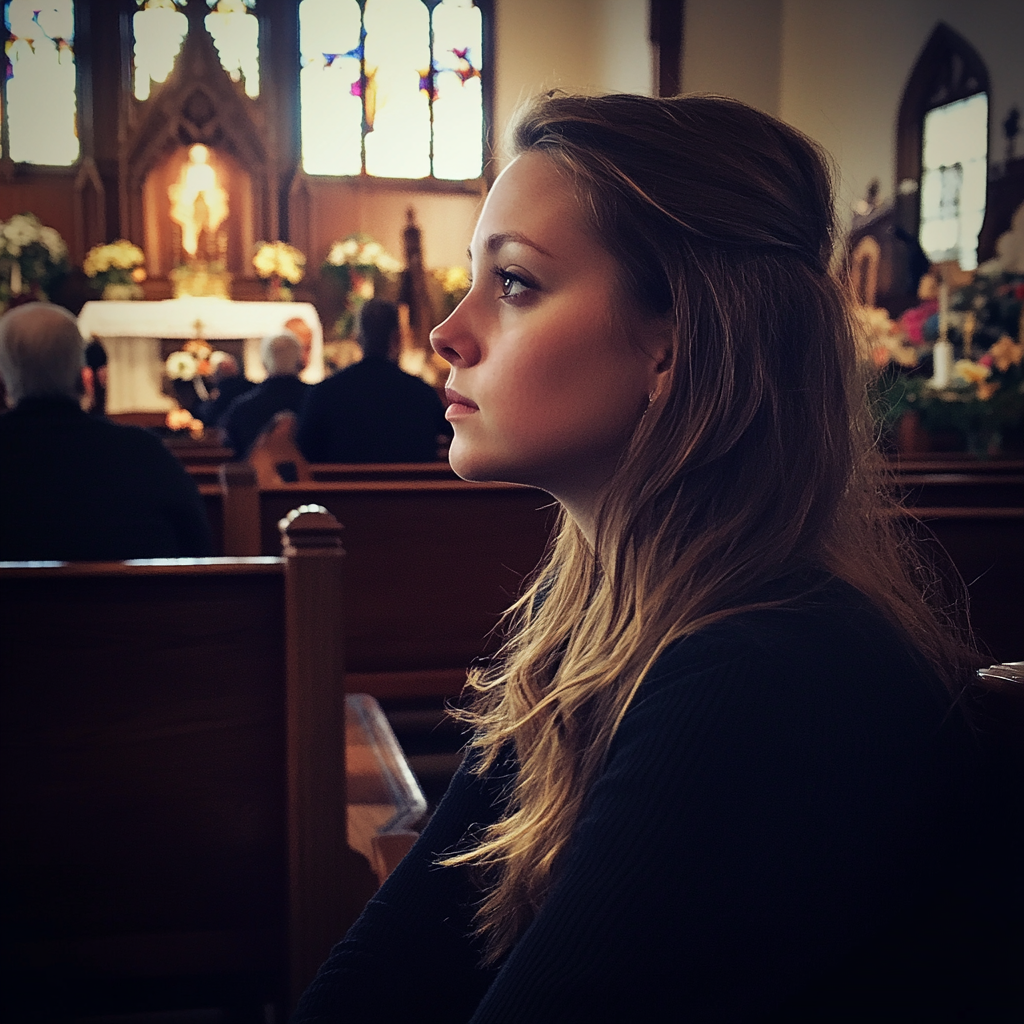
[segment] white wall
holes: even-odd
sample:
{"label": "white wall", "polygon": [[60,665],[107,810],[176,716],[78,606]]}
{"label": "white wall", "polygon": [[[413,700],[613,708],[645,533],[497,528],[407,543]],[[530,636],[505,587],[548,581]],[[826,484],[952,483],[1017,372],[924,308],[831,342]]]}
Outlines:
{"label": "white wall", "polygon": [[[988,67],[991,85],[991,160],[1003,159],[1002,122],[1013,105],[1024,108],[1024,3],[1019,0],[687,0],[683,90],[717,91],[739,98],[778,115],[820,142],[836,159],[840,173],[839,213],[848,222],[851,204],[863,195],[871,178],[880,178],[883,199],[892,195],[895,185],[895,130],[900,101],[911,69],[938,21],[945,21],[973,45]],[[777,98],[773,99],[773,77],[778,74]]]}
{"label": "white wall", "polygon": [[496,136],[499,141],[515,109],[523,102],[548,89],[558,88],[571,92],[635,92],[650,95],[653,81],[651,48],[648,39],[648,0],[495,0],[495,24],[496,50],[494,111]]}
{"label": "white wall", "polygon": [[780,108],[782,16],[783,0],[686,0],[682,70],[682,88],[684,92],[703,92],[730,96],[777,116]]}

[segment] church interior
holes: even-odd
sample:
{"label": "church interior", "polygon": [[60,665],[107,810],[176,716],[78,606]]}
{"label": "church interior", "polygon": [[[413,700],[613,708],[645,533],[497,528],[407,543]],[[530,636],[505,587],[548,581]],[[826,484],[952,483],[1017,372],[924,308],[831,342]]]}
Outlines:
{"label": "church interior", "polygon": [[665,96],[701,91],[740,99],[800,129],[830,153],[837,184],[838,270],[851,278],[866,355],[881,382],[878,430],[904,514],[942,567],[968,584],[975,633],[995,662],[1022,658],[1024,557],[1024,60],[1024,5],[987,0],[293,0],[6,0],[0,97],[0,309],[38,298],[60,304],[103,349],[102,413],[157,433],[194,480],[209,521],[214,559],[135,563],[3,563],[0,567],[0,739],[4,830],[0,1019],[117,1022],[283,1021],[325,955],[412,842],[458,764],[464,736],[446,709],[459,701],[468,667],[496,651],[495,625],[545,551],[556,515],[549,495],[529,487],[459,481],[440,450],[433,463],[318,464],[303,457],[288,420],[264,432],[244,459],[197,412],[216,395],[218,361],[231,356],[251,383],[264,379],[259,339],[287,327],[306,345],[302,381],[314,385],[358,360],[354,323],[368,297],[397,302],[401,317],[400,366],[442,394],[447,370],[428,337],[470,287],[466,247],[483,200],[505,163],[501,138],[522,101],[547,90]]}

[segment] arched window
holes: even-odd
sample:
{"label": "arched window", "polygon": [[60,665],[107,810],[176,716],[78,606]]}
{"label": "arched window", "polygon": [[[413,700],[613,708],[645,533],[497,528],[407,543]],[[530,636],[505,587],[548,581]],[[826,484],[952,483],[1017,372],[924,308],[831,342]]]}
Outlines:
{"label": "arched window", "polygon": [[989,123],[989,84],[986,66],[971,45],[947,25],[940,23],[926,44],[910,76],[900,108],[897,145],[897,221],[909,236],[916,237],[932,262],[957,261],[965,271],[977,266],[977,243],[985,212]]}
{"label": "arched window", "polygon": [[[139,101],[148,99],[153,83],[163,83],[172,71],[188,30],[188,20],[182,9],[188,0],[135,0],[140,9],[133,16],[134,54],[134,94]],[[246,95],[256,99],[260,91],[259,50],[259,26],[255,14],[256,0],[206,0],[211,12],[204,18],[204,26],[214,41],[222,66],[234,82],[242,82]]]}
{"label": "arched window", "polygon": [[179,8],[185,5],[186,0],[136,0],[140,7],[133,17],[134,55],[134,95],[139,100],[148,100],[152,84],[165,82],[173,68],[188,29],[188,19]]}
{"label": "arched window", "polygon": [[474,179],[482,175],[484,159],[484,11],[470,0],[304,0],[299,6],[301,67],[300,79],[302,164],[306,173],[322,175],[367,175],[398,178]]}
{"label": "arched window", "polygon": [[[15,162],[62,166],[71,165],[79,159],[80,149],[77,126],[76,65],[74,50],[75,21],[73,0],[50,0],[44,5],[35,0],[10,0],[5,5],[7,76],[3,108],[6,115],[5,140],[7,155]],[[46,125],[46,131],[38,130],[41,123]]]}

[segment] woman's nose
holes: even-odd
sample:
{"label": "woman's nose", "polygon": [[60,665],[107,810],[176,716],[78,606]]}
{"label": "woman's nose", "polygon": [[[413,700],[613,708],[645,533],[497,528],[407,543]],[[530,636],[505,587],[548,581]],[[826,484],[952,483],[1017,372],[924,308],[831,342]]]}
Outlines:
{"label": "woman's nose", "polygon": [[434,351],[453,366],[461,368],[473,365],[480,359],[480,348],[469,328],[463,302],[459,304],[449,317],[431,331],[430,341]]}

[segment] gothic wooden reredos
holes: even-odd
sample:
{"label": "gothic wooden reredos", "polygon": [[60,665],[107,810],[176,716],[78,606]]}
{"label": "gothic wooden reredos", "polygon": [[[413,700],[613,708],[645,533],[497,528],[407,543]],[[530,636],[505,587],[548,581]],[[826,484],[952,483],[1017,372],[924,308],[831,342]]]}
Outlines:
{"label": "gothic wooden reredos", "polygon": [[237,276],[252,276],[250,258],[254,241],[278,238],[278,174],[273,154],[273,119],[265,89],[255,101],[246,96],[240,84],[233,82],[223,69],[215,46],[202,21],[208,7],[200,0],[190,0],[185,10],[189,20],[189,30],[173,70],[165,83],[154,85],[150,99],[139,102],[126,86],[122,120],[125,130],[119,146],[121,231],[146,250],[150,276],[163,277],[179,262],[179,235],[169,216],[168,183],[176,178],[192,144],[201,143],[210,149],[210,161],[229,196],[227,269]]}

